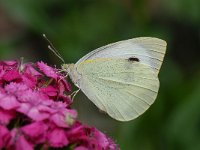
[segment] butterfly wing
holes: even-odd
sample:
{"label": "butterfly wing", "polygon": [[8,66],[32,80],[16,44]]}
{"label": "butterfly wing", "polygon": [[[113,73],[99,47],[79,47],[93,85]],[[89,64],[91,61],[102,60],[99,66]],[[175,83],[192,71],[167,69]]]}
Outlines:
{"label": "butterfly wing", "polygon": [[139,38],[135,38],[114,43],[101,47],[89,53],[79,60],[76,64],[77,65],[86,60],[93,60],[99,58],[129,58],[134,57],[138,58],[140,62],[145,64],[154,70],[155,73],[158,74],[165,54],[166,48],[166,42],[162,40],[157,38],[145,37],[141,37]]}
{"label": "butterfly wing", "polygon": [[116,59],[98,58],[100,59],[88,60],[84,61],[77,66],[77,72],[83,76],[80,81],[80,88],[85,94],[97,107],[106,112],[113,118],[117,120],[124,121],[128,121],[133,119],[137,117],[146,111],[154,101],[157,95],[159,87],[159,81],[156,74],[150,67],[139,62],[133,62],[126,59]]}

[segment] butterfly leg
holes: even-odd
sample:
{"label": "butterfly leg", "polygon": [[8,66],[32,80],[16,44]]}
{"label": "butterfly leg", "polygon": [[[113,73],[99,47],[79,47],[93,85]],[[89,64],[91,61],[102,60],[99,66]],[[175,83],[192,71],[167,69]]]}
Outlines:
{"label": "butterfly leg", "polygon": [[[58,81],[59,82],[64,79],[68,77],[68,72],[66,75],[61,77]],[[59,71],[59,73],[60,73],[60,72]]]}
{"label": "butterfly leg", "polygon": [[[73,92],[72,94],[69,95],[72,96],[72,101],[74,100],[75,96],[78,94],[79,91],[81,90],[79,89]],[[72,96],[73,95],[73,96]]]}

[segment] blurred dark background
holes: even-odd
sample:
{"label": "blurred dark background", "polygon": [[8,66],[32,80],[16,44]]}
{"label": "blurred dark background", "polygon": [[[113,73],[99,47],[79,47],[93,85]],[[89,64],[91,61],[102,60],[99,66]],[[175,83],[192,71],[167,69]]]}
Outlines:
{"label": "blurred dark background", "polygon": [[98,128],[114,139],[120,146],[122,150],[200,150],[200,15],[200,0],[103,0],[99,1],[91,0],[48,0],[39,1],[23,0],[19,1],[15,0],[0,0],[0,60],[18,59],[23,56],[26,62],[34,62],[42,60],[50,64],[60,66],[62,62],[47,48],[48,42],[41,36],[44,32],[65,59],[67,63],[75,62],[80,58],[92,50],[109,43],[140,36],[148,36],[157,37],[166,40],[168,44],[166,56],[159,75],[161,85],[158,97],[155,102],[145,114],[134,120],[129,122],[119,122],[112,119],[108,116],[99,112],[97,108],[81,93],[75,98],[74,108],[78,109],[79,115],[79,119],[85,123]]}

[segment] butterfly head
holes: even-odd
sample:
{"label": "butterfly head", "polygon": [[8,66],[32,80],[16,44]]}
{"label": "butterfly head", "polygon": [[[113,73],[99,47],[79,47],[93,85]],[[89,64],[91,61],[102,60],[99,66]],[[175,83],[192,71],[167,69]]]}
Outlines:
{"label": "butterfly head", "polygon": [[63,64],[61,67],[63,71],[66,71],[67,73],[71,72],[74,68],[74,64]]}

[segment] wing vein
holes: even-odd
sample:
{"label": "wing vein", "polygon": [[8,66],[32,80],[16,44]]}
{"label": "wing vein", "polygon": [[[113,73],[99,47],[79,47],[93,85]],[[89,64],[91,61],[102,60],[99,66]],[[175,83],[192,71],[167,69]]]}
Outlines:
{"label": "wing vein", "polygon": [[149,106],[152,105],[147,102],[142,98],[138,96],[137,96],[134,94],[128,91],[126,92],[133,96],[141,100]]}
{"label": "wing vein", "polygon": [[125,82],[127,83],[125,83],[118,81],[110,79],[106,79],[102,77],[97,77],[100,79],[102,79],[106,81],[114,82],[126,85],[131,85],[136,86],[140,88],[143,88],[150,91],[157,93],[157,91],[155,91],[147,87],[141,86],[136,84]]}

